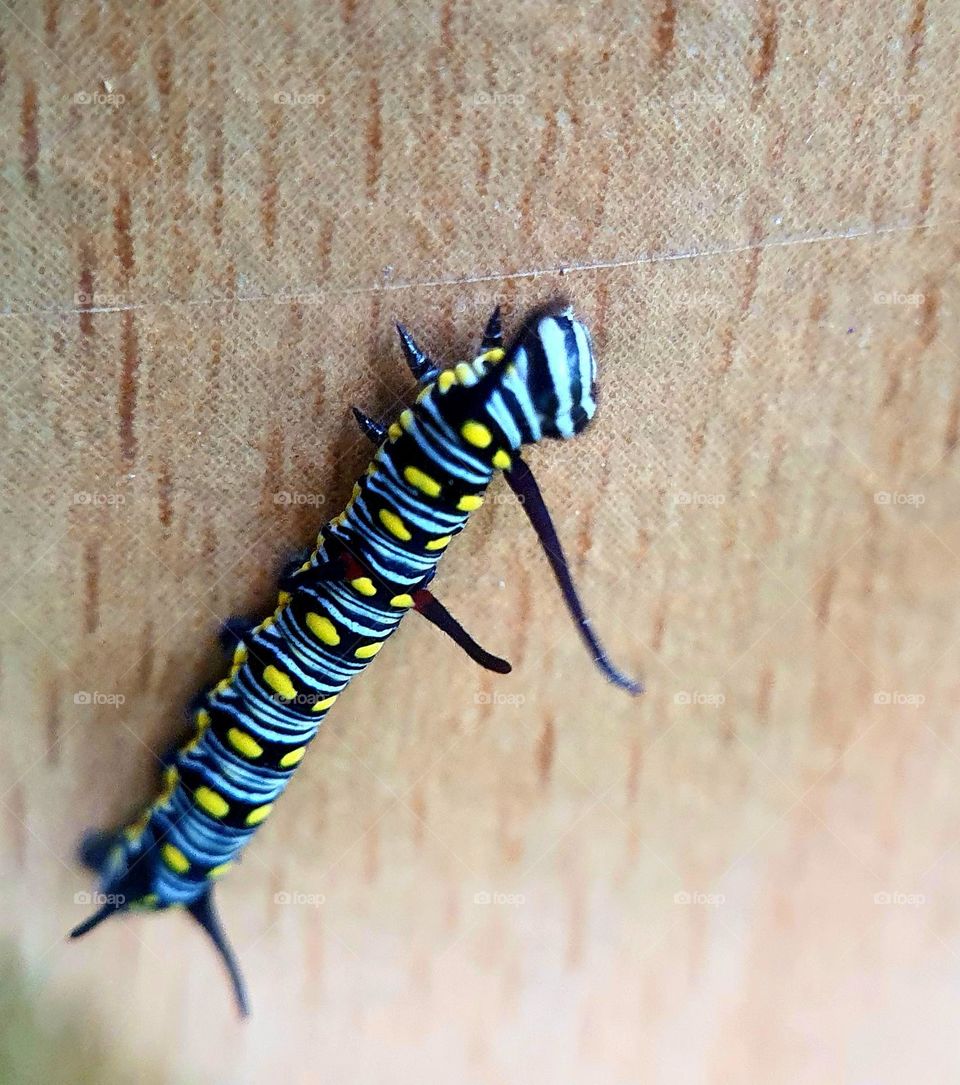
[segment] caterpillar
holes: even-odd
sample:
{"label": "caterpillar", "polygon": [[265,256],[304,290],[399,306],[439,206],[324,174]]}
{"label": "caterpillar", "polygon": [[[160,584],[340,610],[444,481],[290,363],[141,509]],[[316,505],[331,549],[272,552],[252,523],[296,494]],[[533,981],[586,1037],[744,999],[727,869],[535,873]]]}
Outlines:
{"label": "caterpillar", "polygon": [[511,664],[481,648],[429,589],[440,558],[484,499],[486,489],[496,474],[503,474],[536,531],[568,609],[597,666],[609,680],[635,695],[643,688],[611,664],[585,614],[548,509],[520,449],[545,438],[568,439],[582,432],[596,411],[596,367],[589,332],[568,307],[556,302],[532,313],[505,350],[498,305],[487,322],[478,356],[471,362],[441,369],[398,323],[401,348],[419,388],[415,403],[386,428],[353,407],[359,426],[378,448],[344,510],[322,529],[309,556],[286,567],[279,580],[276,610],[258,623],[232,618],[220,633],[231,662],[228,676],[198,696],[191,707],[192,734],[165,757],[161,791],[133,822],[111,832],[89,832],[80,844],[80,858],[100,879],[102,907],[70,932],[77,939],[117,912],[182,907],[201,925],[225,964],[241,1015],[250,1012],[245,985],[214,903],[214,887],[270,813],[342,690],[378,653],[411,609],[453,639],[477,664],[507,674]]}

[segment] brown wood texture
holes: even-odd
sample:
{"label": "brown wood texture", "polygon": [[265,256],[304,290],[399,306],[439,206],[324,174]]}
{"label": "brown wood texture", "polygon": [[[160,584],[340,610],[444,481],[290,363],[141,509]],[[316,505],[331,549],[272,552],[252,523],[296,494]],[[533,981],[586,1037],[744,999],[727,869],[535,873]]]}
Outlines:
{"label": "brown wood texture", "polygon": [[[29,3],[0,6],[0,261],[2,268],[0,678],[4,1081],[569,1082],[949,1082],[960,1074],[956,1019],[960,956],[960,732],[957,291],[958,12],[946,2],[530,3]],[[385,418],[411,395],[391,326],[402,318],[441,359],[468,356],[495,300],[512,326],[528,306],[566,293],[593,330],[602,376],[600,412],[584,438],[531,453],[599,628],[618,662],[645,677],[649,692],[635,701],[605,684],[586,659],[523,516],[502,485],[443,563],[436,591],[481,641],[514,661],[512,677],[486,675],[414,617],[339,704],[285,797],[219,895],[249,982],[255,1016],[239,1024],[218,961],[183,915],[129,917],[68,945],[91,885],[72,855],[81,830],[121,820],[150,794],[191,692],[220,671],[214,634],[225,617],[264,608],[279,564],[339,508],[369,454],[347,411],[351,402]]]}

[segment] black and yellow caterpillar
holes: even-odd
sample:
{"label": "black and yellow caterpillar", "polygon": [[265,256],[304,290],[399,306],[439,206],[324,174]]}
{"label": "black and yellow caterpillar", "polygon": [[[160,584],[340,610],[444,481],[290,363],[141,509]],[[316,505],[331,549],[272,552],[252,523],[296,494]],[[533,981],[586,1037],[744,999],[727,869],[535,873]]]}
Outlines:
{"label": "black and yellow caterpillar", "polygon": [[593,633],[575,591],[559,540],[532,473],[518,454],[522,446],[547,438],[569,438],[581,432],[594,415],[596,370],[589,334],[570,309],[556,305],[534,312],[506,351],[502,342],[499,307],[487,323],[479,355],[471,362],[440,370],[398,324],[403,353],[420,388],[416,403],[385,429],[354,408],[360,427],[379,447],[344,511],[323,528],[309,557],[282,575],[276,611],[259,623],[232,621],[223,632],[232,663],[228,676],[196,698],[191,738],[167,755],[161,792],[134,822],[114,832],[89,834],[80,848],[82,857],[100,876],[104,906],[70,933],[77,938],[117,911],[184,906],[209,934],[229,970],[241,1012],[248,1012],[243,982],[213,904],[213,887],[272,809],[340,692],[377,654],[411,608],[447,633],[479,664],[504,674],[511,666],[479,647],[427,588],[444,551],[482,501],[494,474],[502,471],[535,528],[571,612],[596,663],[613,682],[636,694],[642,687],[613,669]]}

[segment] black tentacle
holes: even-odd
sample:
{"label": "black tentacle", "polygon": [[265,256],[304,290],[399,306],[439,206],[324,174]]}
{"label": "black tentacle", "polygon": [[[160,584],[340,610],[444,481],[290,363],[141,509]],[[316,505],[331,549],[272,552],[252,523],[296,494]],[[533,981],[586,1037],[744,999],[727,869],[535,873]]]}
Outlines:
{"label": "black tentacle", "polygon": [[427,589],[420,589],[414,595],[414,607],[421,614],[432,624],[446,634],[467,653],[470,658],[485,668],[500,674],[510,673],[512,668],[509,662],[486,651],[475,641],[441,603]]}
{"label": "black tentacle", "polygon": [[520,499],[525,512],[534,528],[560,587],[567,606],[596,664],[611,682],[635,695],[643,692],[643,684],[626,676],[611,663],[592,629],[576,590],[564,552],[551,517],[535,479],[528,465],[520,457],[514,457],[513,466],[504,472],[507,482]]}

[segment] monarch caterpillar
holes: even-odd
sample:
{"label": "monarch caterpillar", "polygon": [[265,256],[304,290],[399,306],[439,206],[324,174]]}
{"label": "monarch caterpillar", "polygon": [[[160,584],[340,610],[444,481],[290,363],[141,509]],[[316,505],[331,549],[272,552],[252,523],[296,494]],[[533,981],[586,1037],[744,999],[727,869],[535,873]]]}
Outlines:
{"label": "monarch caterpillar", "polygon": [[112,833],[89,833],[81,844],[81,859],[100,876],[104,905],[70,933],[78,938],[114,913],[131,909],[159,910],[181,904],[206,931],[228,969],[241,1014],[249,1013],[244,984],[213,902],[213,887],[270,812],[341,690],[372,660],[409,610],[417,611],[454,640],[478,664],[508,674],[511,665],[481,648],[428,589],[447,544],[462,531],[496,473],[503,473],[535,529],[569,609],[596,664],[613,683],[635,694],[643,687],[613,668],[594,634],[575,590],[563,550],[533,474],[519,454],[521,447],[546,438],[566,439],[581,433],[594,414],[596,369],[589,334],[569,308],[555,305],[532,313],[508,349],[503,348],[499,306],[487,322],[479,355],[472,361],[441,370],[398,324],[402,352],[420,388],[416,403],[385,429],[354,407],[360,428],[379,447],[344,511],[323,528],[309,557],[283,572],[275,611],[260,622],[228,621],[221,636],[232,660],[228,676],[199,695],[192,709],[193,735],[166,757],[162,790],[135,821]]}

